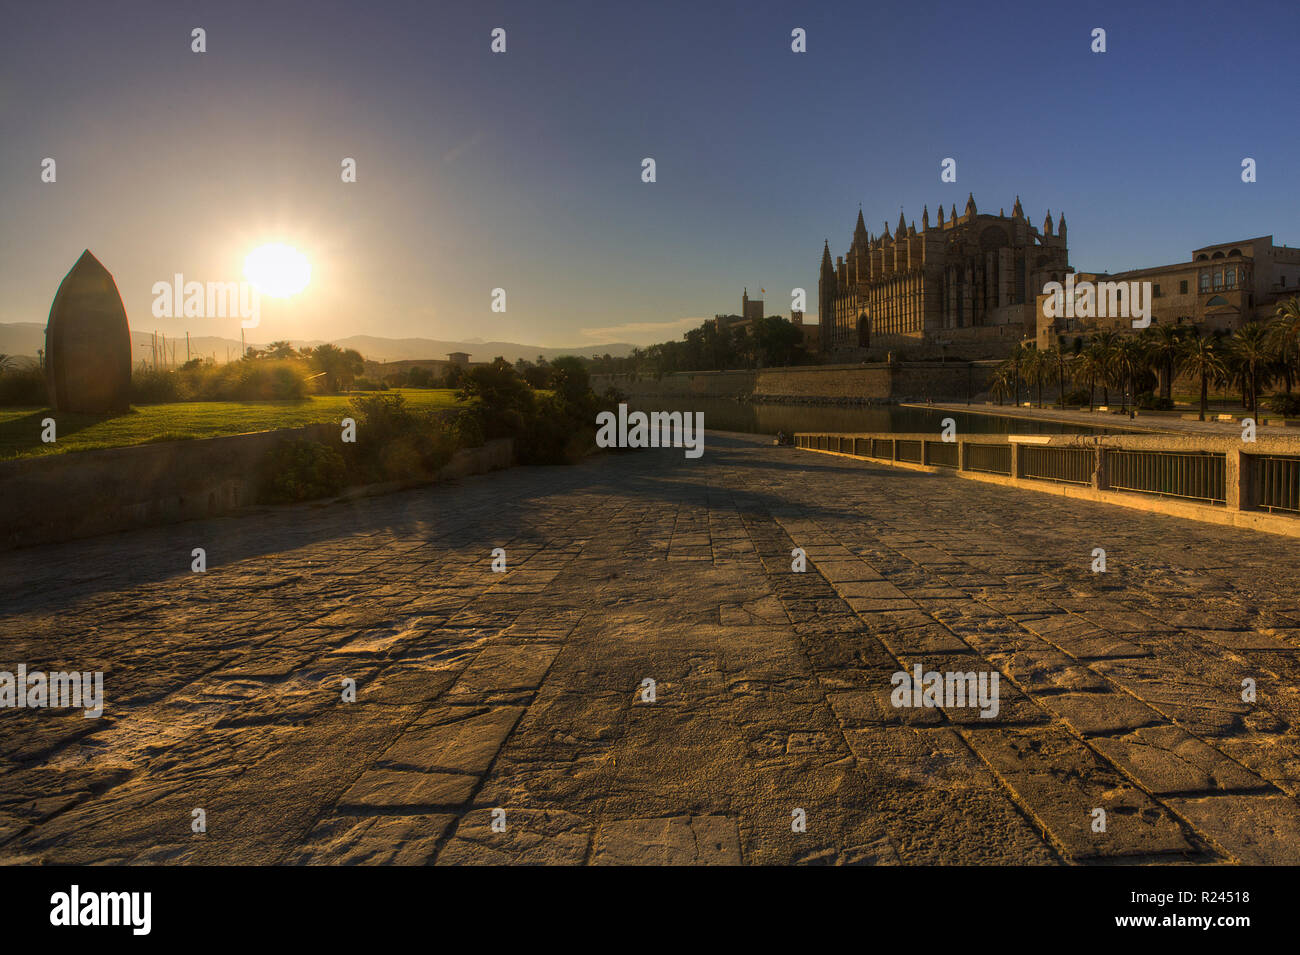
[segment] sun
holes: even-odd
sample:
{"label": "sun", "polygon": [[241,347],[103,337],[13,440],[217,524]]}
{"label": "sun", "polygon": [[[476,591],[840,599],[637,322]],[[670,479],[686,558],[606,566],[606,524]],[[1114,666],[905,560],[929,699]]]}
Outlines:
{"label": "sun", "polygon": [[244,276],[260,293],[274,297],[287,297],[301,292],[309,283],[311,276],[311,265],[303,254],[291,246],[275,243],[260,246],[249,253],[244,262]]}

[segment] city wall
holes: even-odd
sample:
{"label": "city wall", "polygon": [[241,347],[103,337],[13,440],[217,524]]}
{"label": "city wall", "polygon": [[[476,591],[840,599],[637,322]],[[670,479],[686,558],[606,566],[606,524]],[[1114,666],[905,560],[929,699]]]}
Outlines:
{"label": "city wall", "polygon": [[594,375],[592,381],[597,392],[611,386],[630,397],[692,397],[757,399],[772,401],[867,401],[884,403],[901,401],[962,400],[985,391],[995,363],[975,362],[884,362],[847,365],[800,366],[747,370],[672,373],[659,378],[630,375]]}

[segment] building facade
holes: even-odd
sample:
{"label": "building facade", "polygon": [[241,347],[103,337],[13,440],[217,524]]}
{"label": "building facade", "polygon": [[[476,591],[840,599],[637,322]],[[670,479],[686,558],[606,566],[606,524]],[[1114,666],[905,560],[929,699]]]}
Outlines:
{"label": "building facade", "polygon": [[1012,345],[1036,333],[1037,293],[1047,281],[1062,281],[1069,270],[1066,226],[1063,214],[1056,230],[1049,211],[1041,231],[1029,223],[1017,198],[1011,214],[979,214],[972,194],[960,216],[954,207],[946,219],[941,205],[934,226],[925,207],[919,230],[901,215],[892,236],[887,223],[879,236],[869,234],[860,211],[847,254],[832,260],[828,242],[824,245],[818,284],[820,351],[831,361],[855,361],[897,349],[958,354],[972,346],[991,343]]}
{"label": "building facade", "polygon": [[[1300,249],[1274,245],[1272,234],[1256,238],[1226,242],[1194,249],[1188,261],[1164,266],[1107,274],[1076,275],[1076,282],[1086,278],[1096,282],[1150,282],[1151,324],[1193,325],[1212,330],[1234,330],[1246,322],[1270,320],[1278,300],[1300,294]],[[1049,347],[1063,337],[1070,340],[1104,330],[1121,331],[1133,328],[1130,317],[1085,318],[1049,317],[1045,312],[1043,295],[1037,315],[1037,343],[1040,348]]]}

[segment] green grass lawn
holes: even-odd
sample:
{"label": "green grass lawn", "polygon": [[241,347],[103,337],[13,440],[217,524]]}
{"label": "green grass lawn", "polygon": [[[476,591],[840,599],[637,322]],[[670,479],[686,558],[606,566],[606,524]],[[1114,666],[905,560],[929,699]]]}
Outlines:
{"label": "green grass lawn", "polygon": [[[186,439],[214,437],[321,423],[336,423],[349,414],[351,395],[328,395],[287,402],[220,402],[200,401],[134,406],[129,413],[115,416],[82,415],[29,407],[0,409],[0,459],[4,459]],[[442,410],[457,407],[454,389],[393,389],[403,395],[408,406],[416,410]],[[57,441],[51,445],[41,442],[41,421],[48,416],[56,419]]]}

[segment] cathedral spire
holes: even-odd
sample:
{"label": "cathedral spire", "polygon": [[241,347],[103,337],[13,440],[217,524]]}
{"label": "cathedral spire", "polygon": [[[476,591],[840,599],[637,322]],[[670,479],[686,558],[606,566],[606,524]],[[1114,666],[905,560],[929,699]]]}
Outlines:
{"label": "cathedral spire", "polygon": [[1023,218],[1024,215],[1019,196],[1017,194],[1013,210],[1013,217],[1018,218]]}
{"label": "cathedral spire", "polygon": [[968,201],[965,208],[965,214],[972,217],[977,214],[976,206],[973,197],[973,192],[968,195]]}
{"label": "cathedral spire", "polygon": [[1044,222],[1043,233],[1045,236],[1049,236],[1053,235],[1053,221],[1049,208]]}
{"label": "cathedral spire", "polygon": [[[923,207],[922,226],[922,230],[925,231],[929,230],[930,226],[928,211],[928,204]],[[940,210],[940,214],[942,214],[942,210]]]}
{"label": "cathedral spire", "polygon": [[885,221],[884,226],[884,231],[881,238],[887,242],[891,239],[890,238],[889,226],[888,221]]}
{"label": "cathedral spire", "polygon": [[951,208],[951,219],[955,222],[958,217],[956,211],[955,202]]}
{"label": "cathedral spire", "polygon": [[907,226],[903,212],[900,208],[900,216],[896,235],[901,236],[906,234]]}
{"label": "cathedral spire", "polygon": [[945,215],[944,210],[941,203],[938,207],[938,226],[943,227],[945,223]]}

